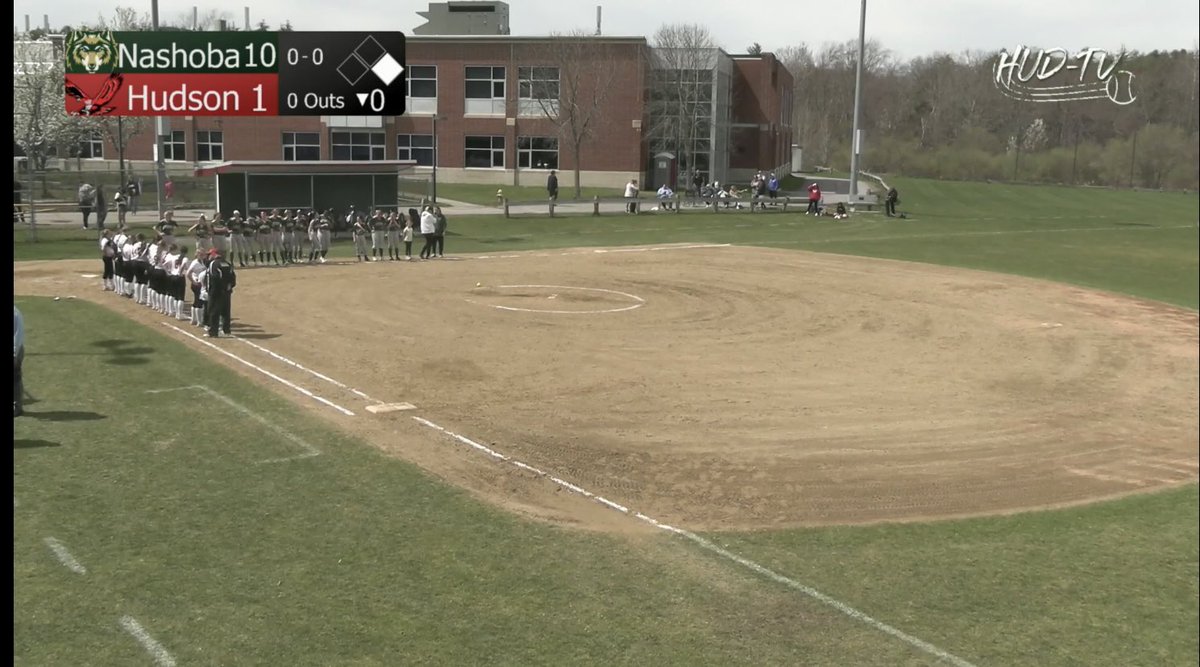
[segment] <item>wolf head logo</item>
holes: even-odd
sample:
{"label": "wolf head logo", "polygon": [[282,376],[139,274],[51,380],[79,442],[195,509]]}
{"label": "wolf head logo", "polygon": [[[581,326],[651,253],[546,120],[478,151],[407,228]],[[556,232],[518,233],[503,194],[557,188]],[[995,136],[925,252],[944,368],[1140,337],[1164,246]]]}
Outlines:
{"label": "wolf head logo", "polygon": [[89,31],[78,30],[72,31],[66,45],[65,50],[69,66],[83,67],[90,74],[110,71],[114,68],[116,60],[116,43],[111,31]]}

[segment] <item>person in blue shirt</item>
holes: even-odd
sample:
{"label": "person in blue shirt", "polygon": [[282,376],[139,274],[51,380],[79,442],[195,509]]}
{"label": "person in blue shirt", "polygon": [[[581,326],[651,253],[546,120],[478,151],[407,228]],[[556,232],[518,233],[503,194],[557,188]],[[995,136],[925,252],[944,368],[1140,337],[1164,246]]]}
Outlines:
{"label": "person in blue shirt", "polygon": [[22,368],[24,353],[24,332],[23,317],[20,311],[14,305],[14,417],[21,416],[23,409],[22,405],[23,397]]}

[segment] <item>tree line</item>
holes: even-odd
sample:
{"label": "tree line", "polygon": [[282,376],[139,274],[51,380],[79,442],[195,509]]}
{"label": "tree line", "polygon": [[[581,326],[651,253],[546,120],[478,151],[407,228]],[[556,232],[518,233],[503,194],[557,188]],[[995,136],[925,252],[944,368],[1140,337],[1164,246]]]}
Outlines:
{"label": "tree line", "polygon": [[[1200,189],[1199,49],[1126,53],[1119,68],[1133,73],[1134,102],[1123,106],[1106,99],[1044,103],[1015,100],[1002,94],[994,83],[993,67],[1000,53],[935,54],[904,61],[896,59],[876,40],[865,44],[861,127],[864,131],[862,170],[906,175],[961,180],[997,180],[1128,187]],[[803,44],[777,50],[776,55],[794,76],[793,120],[794,142],[803,148],[805,164],[849,169],[857,40],[814,48]]]}

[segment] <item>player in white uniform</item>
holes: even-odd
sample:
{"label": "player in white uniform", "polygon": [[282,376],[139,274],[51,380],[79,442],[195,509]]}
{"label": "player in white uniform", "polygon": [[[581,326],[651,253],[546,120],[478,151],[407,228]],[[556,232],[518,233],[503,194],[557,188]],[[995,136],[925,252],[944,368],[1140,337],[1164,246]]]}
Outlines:
{"label": "player in white uniform", "polygon": [[134,236],[129,235],[121,247],[122,260],[122,265],[124,274],[122,277],[122,295],[128,298],[133,298],[135,289],[134,268],[133,256],[136,240]]}
{"label": "player in white uniform", "polygon": [[197,250],[194,259],[186,266],[185,275],[190,285],[193,297],[193,302],[191,312],[191,324],[204,327],[204,312],[205,302],[202,295],[203,275],[206,268],[205,260],[206,256],[201,250]]}
{"label": "player in white uniform", "polygon": [[113,247],[115,251],[114,258],[114,277],[112,283],[112,290],[117,294],[124,294],[124,263],[123,248],[128,237],[123,226],[118,228],[117,234],[113,237]]}
{"label": "player in white uniform", "polygon": [[158,254],[160,249],[157,241],[152,243],[146,242],[144,253],[145,259],[143,272],[145,277],[143,283],[143,304],[153,308],[156,302],[156,284],[154,271],[157,266]]}
{"label": "player in white uniform", "polygon": [[158,252],[150,251],[150,290],[151,296],[150,307],[160,314],[167,314],[167,260],[175,250],[174,246],[167,247],[166,241],[159,241],[154,245]]}
{"label": "player in white uniform", "polygon": [[170,312],[178,320],[183,320],[184,299],[186,298],[186,282],[183,274],[188,264],[188,249],[185,245],[178,249],[178,253],[168,265],[167,270],[171,297]]}

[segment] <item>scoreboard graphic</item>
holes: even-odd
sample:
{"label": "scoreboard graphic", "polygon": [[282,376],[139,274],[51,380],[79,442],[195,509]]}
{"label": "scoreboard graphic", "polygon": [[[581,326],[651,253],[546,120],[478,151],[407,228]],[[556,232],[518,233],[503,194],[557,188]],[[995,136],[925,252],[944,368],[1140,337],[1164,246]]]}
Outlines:
{"label": "scoreboard graphic", "polygon": [[65,103],[68,114],[91,116],[288,116],[347,115],[370,116],[404,114],[406,93],[405,38],[402,32],[141,32],[72,31],[65,45]]}

